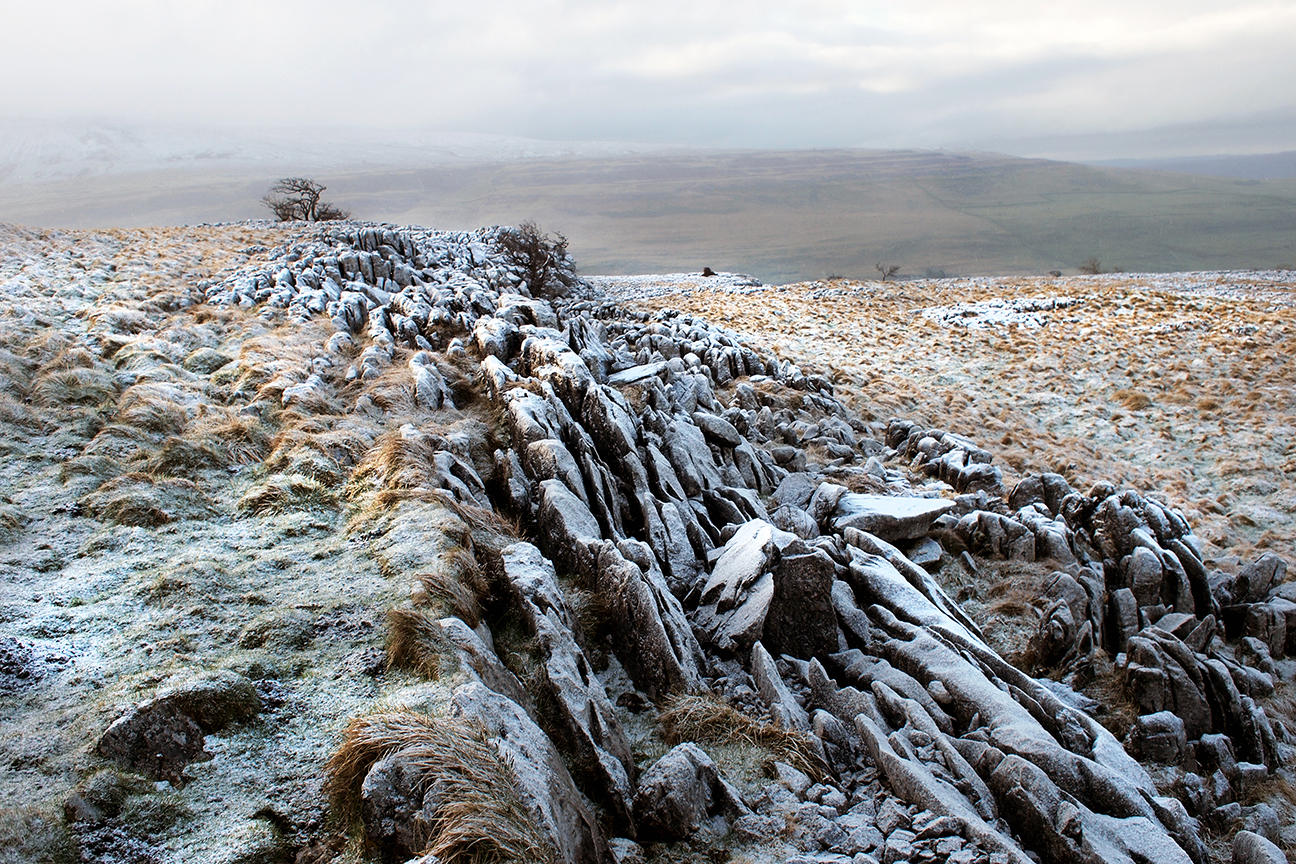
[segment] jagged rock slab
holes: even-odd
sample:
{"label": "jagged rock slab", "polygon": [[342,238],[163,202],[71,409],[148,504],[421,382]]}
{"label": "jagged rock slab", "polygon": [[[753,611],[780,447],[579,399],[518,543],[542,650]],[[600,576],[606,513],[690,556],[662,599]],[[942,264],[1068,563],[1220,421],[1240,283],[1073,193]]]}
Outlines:
{"label": "jagged rock slab", "polygon": [[456,688],[451,703],[451,715],[475,720],[484,726],[501,757],[513,767],[526,806],[546,832],[565,861],[571,864],[611,864],[612,860],[605,838],[593,816],[584,803],[561,756],[551,740],[516,703],[474,681]]}
{"label": "jagged rock slab", "polygon": [[847,492],[839,498],[832,516],[833,527],[839,531],[852,527],[875,535],[888,542],[917,539],[926,535],[937,517],[953,508],[953,502],[940,499],[900,497]]}

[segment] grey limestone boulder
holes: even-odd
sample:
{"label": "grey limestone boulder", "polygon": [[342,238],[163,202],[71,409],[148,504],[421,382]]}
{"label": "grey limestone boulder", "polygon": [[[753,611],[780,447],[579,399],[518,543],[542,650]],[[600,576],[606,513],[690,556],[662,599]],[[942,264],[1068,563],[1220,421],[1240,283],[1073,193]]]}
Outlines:
{"label": "grey limestone boulder", "polygon": [[1164,763],[1177,764],[1185,754],[1187,742],[1183,720],[1169,710],[1141,716],[1136,721],[1132,743],[1136,752],[1144,758]]}
{"label": "grey limestone boulder", "polygon": [[792,533],[805,540],[809,540],[820,535],[820,530],[815,521],[802,509],[790,504],[786,504],[779,507],[770,515],[769,520],[774,526],[782,530]]}
{"label": "grey limestone boulder", "polygon": [[1267,597],[1271,589],[1283,583],[1286,577],[1287,567],[1286,561],[1274,553],[1265,553],[1245,567],[1238,573],[1234,588],[1236,603],[1261,602]]}
{"label": "grey limestone boulder", "polygon": [[562,480],[553,479],[540,482],[540,504],[537,517],[542,542],[554,561],[567,572],[575,572],[578,568],[577,551],[582,541],[599,540],[602,536],[601,528],[586,503],[574,494]]}
{"label": "grey limestone boulder", "polygon": [[521,337],[517,327],[508,319],[492,316],[479,318],[473,329],[473,338],[479,350],[485,355],[495,357],[506,363],[510,361],[520,347]]}
{"label": "grey limestone boulder", "polygon": [[524,542],[507,546],[501,554],[505,578],[513,591],[515,604],[540,652],[539,686],[547,707],[541,718],[565,741],[582,763],[587,765],[598,794],[619,825],[628,825],[634,766],[628,742],[605,692],[575,636],[580,628],[565,601],[552,564],[533,545]]}
{"label": "grey limestone boulder", "polygon": [[758,640],[752,647],[750,663],[752,677],[759,695],[776,723],[784,728],[805,732],[811,731],[809,714],[795,699],[779,674],[773,658]]}
{"label": "grey limestone boulder", "polygon": [[685,492],[690,498],[700,495],[705,491],[725,485],[703,434],[695,425],[680,419],[667,424],[663,438],[663,451],[674,469],[677,477]]}
{"label": "grey limestone boulder", "polygon": [[422,842],[435,815],[435,790],[428,789],[431,807],[424,809],[424,771],[414,763],[415,757],[402,750],[387,755],[372,765],[361,786],[361,819],[364,825],[366,842],[372,844],[393,860],[409,860],[422,850]]}
{"label": "grey limestone boulder", "polygon": [[243,722],[255,718],[263,706],[252,681],[229,670],[203,674],[160,691],[154,697],[134,707],[111,724],[98,741],[98,753],[124,767],[155,779],[165,779],[178,786],[183,784],[180,773],[186,764],[211,758],[204,748],[204,734],[217,731],[233,722]]}
{"label": "grey limestone boulder", "polygon": [[1238,832],[1234,838],[1232,850],[1232,864],[1287,864],[1288,859],[1281,849],[1271,841],[1252,831],[1243,830]]}
{"label": "grey limestone boulder", "polygon": [[525,465],[534,481],[540,483],[547,480],[559,480],[588,507],[589,503],[583,475],[574,457],[561,441],[553,439],[542,439],[530,443],[525,450]]}
{"label": "grey limestone boulder", "polygon": [[632,553],[628,558],[614,543],[603,541],[585,546],[580,556],[586,579],[610,605],[609,612],[617,623],[611,634],[614,651],[638,689],[656,701],[672,693],[696,692],[703,689],[701,673],[704,656],[682,607],[657,569],[651,554],[634,554],[635,541],[623,541],[621,546]]}
{"label": "grey limestone boulder", "polygon": [[605,838],[592,814],[584,803],[561,756],[551,740],[517,703],[474,682],[455,688],[450,711],[453,716],[475,720],[483,725],[500,755],[513,769],[524,804],[568,864],[611,864],[612,860]]}
{"label": "grey limestone boulder", "polygon": [[212,755],[205,750],[203,731],[193,719],[180,711],[173,703],[152,701],[138,706],[113,722],[100,738],[97,748],[100,755],[113,761],[126,770],[134,771],[155,780],[166,780],[177,786],[182,786],[181,770],[191,762],[208,760]]}
{"label": "grey limestone boulder", "polygon": [[847,492],[838,499],[832,518],[832,524],[838,531],[851,527],[873,534],[888,542],[915,539],[926,535],[937,517],[953,508],[953,502],[941,499],[900,497]]}
{"label": "grey limestone boulder", "polygon": [[682,840],[692,836],[701,828],[710,828],[715,834],[724,834],[728,821],[751,814],[737,792],[720,774],[714,762],[700,747],[690,742],[678,745],[664,755],[644,772],[635,801],[635,816],[640,835],[664,841]]}
{"label": "grey limestone boulder", "polygon": [[790,505],[806,511],[820,483],[816,476],[808,473],[789,473],[778,485],[772,496],[773,500],[780,505]]}
{"label": "grey limestone boulder", "polygon": [[723,447],[736,447],[742,443],[742,438],[737,429],[728,421],[723,418],[707,412],[697,411],[692,414],[692,418],[697,427],[702,431],[706,438]]}
{"label": "grey limestone boulder", "polygon": [[438,620],[437,624],[446,642],[456,653],[465,673],[481,682],[492,690],[510,699],[531,712],[532,708],[530,697],[515,675],[507,669],[493,650],[485,643],[480,635],[458,617],[448,617]]}
{"label": "grey limestone boulder", "polygon": [[773,570],[773,594],[763,627],[763,637],[772,650],[799,658],[826,657],[838,649],[837,627],[832,595],[835,572],[834,562],[823,551],[816,549],[800,554],[782,555]]}

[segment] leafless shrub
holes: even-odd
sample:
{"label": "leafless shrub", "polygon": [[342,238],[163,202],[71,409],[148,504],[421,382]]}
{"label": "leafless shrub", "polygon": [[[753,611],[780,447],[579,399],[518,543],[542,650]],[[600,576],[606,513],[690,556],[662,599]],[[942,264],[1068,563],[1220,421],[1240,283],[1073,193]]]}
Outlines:
{"label": "leafless shrub", "polygon": [[553,237],[541,231],[535,222],[529,220],[514,228],[506,229],[499,238],[499,243],[513,260],[514,265],[525,269],[528,288],[536,294],[561,293],[566,287],[557,277],[559,266],[567,259],[568,239],[557,231]]}
{"label": "leafless shrub", "polygon": [[882,281],[892,278],[900,271],[900,265],[885,265],[879,262],[875,264],[875,269],[882,275]]}

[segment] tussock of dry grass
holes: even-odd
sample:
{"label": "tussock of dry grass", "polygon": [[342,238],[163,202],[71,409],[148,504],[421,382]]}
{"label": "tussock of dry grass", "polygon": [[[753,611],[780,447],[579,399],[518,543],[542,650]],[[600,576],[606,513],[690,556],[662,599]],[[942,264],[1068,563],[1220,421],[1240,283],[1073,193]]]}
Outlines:
{"label": "tussock of dry grass", "polygon": [[45,427],[45,421],[41,414],[18,399],[5,392],[0,391],[0,422],[8,423],[33,429],[39,429]]}
{"label": "tussock of dry grass", "polygon": [[317,422],[299,425],[282,430],[270,442],[271,452],[265,464],[269,470],[281,473],[296,473],[311,476],[330,486],[341,485],[350,467],[356,464],[373,444],[373,437],[358,429],[352,428],[330,429]]}
{"label": "tussock of dry grass", "polygon": [[76,405],[96,406],[108,403],[116,397],[117,389],[112,375],[100,369],[89,367],[76,367],[56,370],[42,374],[34,386],[34,398],[42,404],[53,407]]}
{"label": "tussock of dry grass", "polygon": [[183,432],[189,418],[186,409],[176,398],[179,394],[175,388],[168,385],[147,383],[135,385],[124,393],[118,405],[118,421],[153,433],[168,434],[179,434]]}
{"label": "tussock of dry grass", "polygon": [[254,464],[264,459],[270,445],[270,436],[260,421],[256,418],[234,414],[225,415],[209,412],[203,419],[195,424],[195,432],[217,439],[224,448],[230,461],[239,465]]}
{"label": "tussock of dry grass", "polygon": [[[501,549],[523,538],[524,532],[519,524],[491,510],[459,502],[448,490],[421,488],[384,488],[362,498],[347,526],[347,532],[362,532],[367,530],[390,509],[404,501],[416,501],[441,505],[456,515],[465,525],[467,530],[458,541],[466,546],[470,544],[478,552]],[[353,499],[360,498],[365,485],[356,483],[354,473],[352,482],[348,484],[347,495]]]}
{"label": "tussock of dry grass", "polygon": [[12,390],[21,393],[30,385],[33,373],[34,365],[30,360],[19,356],[4,348],[0,348],[0,385],[3,385],[2,389]]}
{"label": "tussock of dry grass", "polygon": [[405,762],[421,770],[423,792],[435,782],[440,803],[428,825],[424,851],[449,864],[479,864],[514,861],[556,864],[555,852],[523,803],[511,767],[488,742],[485,730],[475,723],[402,711],[370,715],[352,720],[344,734],[344,742],[328,763],[328,789],[339,811],[352,819],[359,809],[359,794],[364,778],[376,761],[398,752]]}
{"label": "tussock of dry grass", "polygon": [[94,327],[114,333],[129,335],[134,335],[152,327],[151,323],[148,317],[143,311],[114,303],[97,311],[90,317]]}
{"label": "tussock of dry grass", "polygon": [[166,439],[158,450],[147,459],[144,469],[151,474],[195,479],[201,476],[203,471],[224,468],[229,462],[229,456],[216,441],[194,440],[173,436]]}
{"label": "tussock of dry grass", "polygon": [[76,347],[71,347],[63,350],[42,366],[42,371],[48,372],[81,368],[95,368],[97,361],[96,356],[84,348]]}
{"label": "tussock of dry grass", "polygon": [[82,455],[66,461],[61,465],[59,477],[61,483],[66,483],[75,476],[88,476],[104,480],[125,473],[126,467],[116,459],[105,455]]}
{"label": "tussock of dry grass", "polygon": [[657,718],[664,738],[671,745],[688,741],[718,744],[744,743],[766,749],[777,759],[793,766],[820,781],[830,776],[830,772],[807,735],[755,720],[713,697],[681,695],[671,698]]}
{"label": "tussock of dry grass", "polygon": [[414,414],[418,409],[412,378],[408,369],[403,366],[395,366],[375,381],[365,391],[375,405],[394,416],[402,417]]}
{"label": "tussock of dry grass", "polygon": [[25,515],[15,508],[8,505],[0,504],[0,543],[7,544],[12,543],[17,537],[29,520]]}
{"label": "tussock of dry grass", "polygon": [[1152,399],[1144,393],[1127,389],[1119,389],[1113,395],[1113,399],[1118,402],[1126,409],[1130,411],[1137,411],[1149,407],[1152,403]]}
{"label": "tussock of dry grass", "polygon": [[366,454],[352,475],[351,482],[358,489],[370,488],[378,490],[395,489],[435,489],[439,484],[434,461],[435,449],[423,438],[406,438],[397,433],[390,433],[382,437],[377,445]]}
{"label": "tussock of dry grass", "polygon": [[321,508],[332,509],[337,506],[337,497],[332,491],[315,479],[300,475],[287,475],[277,474],[271,476],[248,491],[237,503],[236,510],[240,513],[250,515],[278,514],[292,510],[301,510]]}
{"label": "tussock of dry grass", "polygon": [[480,620],[481,611],[480,600],[489,593],[489,582],[471,550],[464,547],[457,547],[444,557],[445,567],[437,570],[416,574],[420,589],[414,598],[419,605],[462,619],[471,627],[476,627]]}
{"label": "tussock of dry grass", "polygon": [[139,454],[142,449],[151,447],[152,441],[146,432],[129,425],[113,423],[105,426],[97,432],[84,451],[84,456],[105,456],[120,459],[129,459]]}
{"label": "tussock of dry grass", "polygon": [[1081,689],[1084,695],[1096,701],[1102,707],[1100,712],[1094,718],[1119,740],[1123,740],[1131,730],[1140,711],[1126,684],[1126,674],[1116,667],[1106,652],[1101,650],[1096,652],[1090,679]]}
{"label": "tussock of dry grass", "polygon": [[437,680],[444,670],[449,648],[446,644],[437,621],[440,615],[432,609],[398,606],[387,610],[387,668],[408,669],[426,679]]}

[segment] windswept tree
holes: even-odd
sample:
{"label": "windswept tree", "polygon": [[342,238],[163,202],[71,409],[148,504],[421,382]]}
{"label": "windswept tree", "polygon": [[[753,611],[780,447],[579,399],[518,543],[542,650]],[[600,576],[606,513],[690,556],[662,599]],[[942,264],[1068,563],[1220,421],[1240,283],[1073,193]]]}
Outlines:
{"label": "windswept tree", "polygon": [[278,180],[262,200],[271,210],[279,221],[330,221],[349,218],[349,213],[329,203],[319,200],[326,187],[307,178],[299,177],[291,177]]}
{"label": "windswept tree", "polygon": [[524,269],[529,290],[543,296],[551,294],[562,295],[571,287],[563,270],[570,270],[567,238],[557,231],[552,236],[541,231],[534,221],[529,220],[514,228],[505,228],[497,240],[516,265]]}

